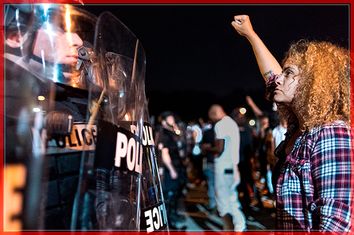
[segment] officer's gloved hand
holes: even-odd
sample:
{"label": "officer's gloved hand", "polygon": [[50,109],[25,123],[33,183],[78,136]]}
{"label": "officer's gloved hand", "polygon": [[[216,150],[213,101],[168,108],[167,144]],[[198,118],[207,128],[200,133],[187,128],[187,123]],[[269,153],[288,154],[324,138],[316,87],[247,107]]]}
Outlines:
{"label": "officer's gloved hand", "polygon": [[46,116],[46,128],[49,139],[59,136],[69,136],[72,130],[73,120],[72,121],[73,118],[71,114],[59,111],[50,111]]}
{"label": "officer's gloved hand", "polygon": [[99,227],[99,229],[107,230],[108,229],[112,229],[112,227],[109,222],[109,216],[108,218],[109,212],[109,207],[110,193],[106,191],[102,190],[100,190],[96,192],[97,196],[95,203],[96,209],[96,216]]}
{"label": "officer's gloved hand", "polygon": [[132,205],[127,197],[119,195],[114,193],[114,197],[112,199],[110,207],[112,208],[111,215],[113,219],[113,225],[114,229],[122,230],[133,229],[129,226],[132,226],[131,221],[132,220],[134,220],[133,211],[134,206]]}

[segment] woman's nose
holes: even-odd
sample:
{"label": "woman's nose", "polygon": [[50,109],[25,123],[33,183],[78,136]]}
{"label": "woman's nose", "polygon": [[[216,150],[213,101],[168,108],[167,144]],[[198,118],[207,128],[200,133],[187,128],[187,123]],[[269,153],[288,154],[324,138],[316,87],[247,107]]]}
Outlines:
{"label": "woman's nose", "polygon": [[281,75],[277,76],[275,80],[275,83],[278,85],[282,84],[284,77],[282,73]]}

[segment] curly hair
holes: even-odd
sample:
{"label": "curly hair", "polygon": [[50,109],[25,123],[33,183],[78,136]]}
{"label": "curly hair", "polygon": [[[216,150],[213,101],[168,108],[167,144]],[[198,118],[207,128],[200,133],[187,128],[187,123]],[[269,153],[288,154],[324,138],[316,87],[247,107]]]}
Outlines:
{"label": "curly hair", "polygon": [[281,105],[279,109],[279,114],[284,117],[290,122],[295,122],[294,113],[301,117],[304,122],[300,129],[304,131],[320,125],[338,120],[343,120],[349,124],[350,120],[350,56],[348,50],[340,47],[328,42],[323,42],[301,40],[292,44],[283,61],[283,65],[285,62],[297,65],[299,68],[301,77],[298,84],[293,101],[288,108]]}

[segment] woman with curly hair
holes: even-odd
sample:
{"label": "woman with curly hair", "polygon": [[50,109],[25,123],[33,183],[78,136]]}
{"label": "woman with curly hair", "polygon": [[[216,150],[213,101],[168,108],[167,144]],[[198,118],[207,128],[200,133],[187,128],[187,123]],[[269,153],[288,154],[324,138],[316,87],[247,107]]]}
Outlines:
{"label": "woman with curly hair", "polygon": [[322,42],[301,40],[290,46],[281,67],[255,32],[247,15],[239,15],[234,17],[232,25],[239,34],[246,37],[251,45],[261,72],[266,82],[268,98],[275,101],[278,106],[279,115],[286,118],[288,122],[286,138],[278,147],[275,152],[278,160],[273,180],[276,187],[277,228],[281,230],[322,231],[351,231],[351,182],[351,143],[350,118],[350,72],[349,51],[327,42]]}

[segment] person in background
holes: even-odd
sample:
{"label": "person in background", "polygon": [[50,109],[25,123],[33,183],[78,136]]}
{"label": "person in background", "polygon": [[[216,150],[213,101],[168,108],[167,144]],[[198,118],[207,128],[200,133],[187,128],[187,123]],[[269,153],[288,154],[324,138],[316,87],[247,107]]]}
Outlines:
{"label": "person in background", "polygon": [[272,173],[270,163],[268,160],[271,158],[270,153],[274,151],[273,147],[273,143],[272,131],[270,125],[269,116],[258,107],[250,96],[246,96],[246,101],[253,111],[257,118],[257,131],[255,137],[255,152],[256,158],[259,164],[260,174],[260,182],[265,185],[264,190],[263,188],[262,194],[268,194],[270,197],[274,191],[271,183]]}
{"label": "person in background", "polygon": [[[215,123],[215,146],[206,150],[210,151],[214,151],[217,156],[214,161],[215,167],[215,181],[216,203],[219,214],[224,219],[224,230],[244,231],[246,228],[246,222],[245,217],[240,208],[241,206],[238,199],[237,187],[240,182],[240,175],[238,167],[239,160],[240,138],[239,128],[236,123],[231,117],[227,116],[225,112],[221,106],[215,104],[210,107],[208,115],[211,121]],[[233,226],[230,222],[230,215],[232,218]]]}
{"label": "person in background", "polygon": [[161,114],[161,122],[162,128],[160,132],[158,141],[157,145],[159,150],[161,151],[161,155],[163,164],[163,178],[162,187],[164,195],[166,202],[166,207],[169,226],[172,230],[180,229],[176,224],[183,219],[181,217],[177,212],[179,199],[181,196],[183,185],[182,180],[183,170],[183,166],[182,159],[179,154],[179,148],[177,143],[179,137],[174,115],[172,112],[166,111]]}
{"label": "person in background", "polygon": [[203,132],[201,127],[197,121],[193,120],[189,124],[187,129],[190,131],[192,139],[192,148],[190,156],[190,160],[191,160],[193,166],[193,170],[195,177],[194,183],[195,185],[199,185],[203,180],[204,179],[203,174],[203,169],[202,171],[203,165],[202,152],[200,146],[203,136]]}
{"label": "person in background", "polygon": [[253,144],[252,131],[247,122],[246,116],[240,112],[240,108],[235,108],[231,115],[236,122],[239,127],[240,133],[240,160],[238,165],[239,171],[240,169],[241,181],[239,187],[238,186],[239,191],[243,196],[241,202],[244,213],[251,219],[250,214],[250,205],[252,201],[253,203],[255,199],[254,186],[254,182],[252,174],[253,168],[251,161],[253,157]]}
{"label": "person in background", "polygon": [[208,205],[207,209],[212,212],[216,211],[215,190],[215,174],[214,170],[215,166],[214,164],[215,152],[208,150],[213,148],[215,143],[215,134],[214,125],[209,124],[204,126],[203,133],[203,138],[201,142],[201,146],[203,158],[203,162],[204,172],[205,175],[207,180],[208,194]]}
{"label": "person in background", "polygon": [[287,130],[287,120],[283,118],[281,118],[279,124],[273,129],[272,134],[275,148],[285,139],[285,135]]}

